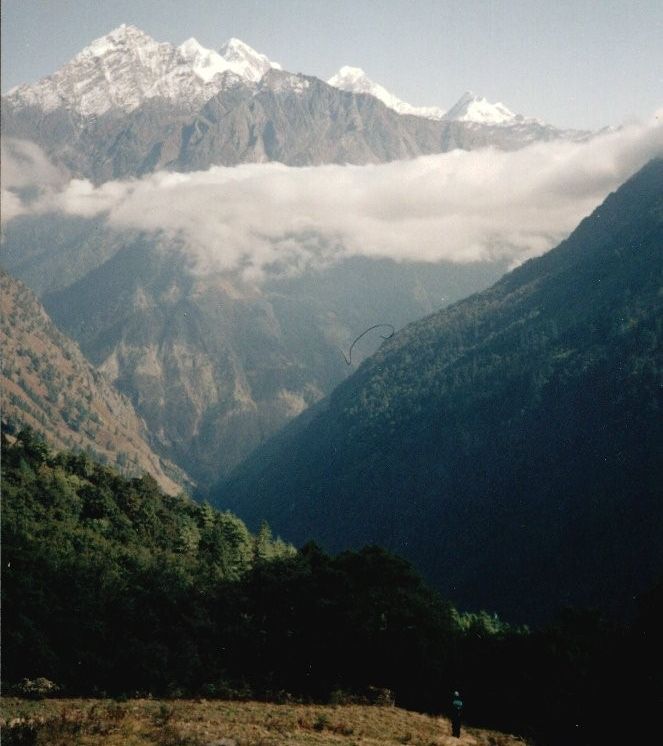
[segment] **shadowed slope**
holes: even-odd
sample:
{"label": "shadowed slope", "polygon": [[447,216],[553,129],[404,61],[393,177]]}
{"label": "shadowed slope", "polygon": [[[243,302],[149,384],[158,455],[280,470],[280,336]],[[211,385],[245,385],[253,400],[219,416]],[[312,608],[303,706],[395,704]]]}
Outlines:
{"label": "shadowed slope", "polygon": [[251,523],[264,518],[295,542],[311,536],[333,549],[375,541],[408,557],[452,600],[464,606],[496,608],[514,619],[539,619],[565,603],[598,605],[624,612],[633,593],[650,583],[663,568],[663,514],[659,497],[662,472],[661,378],[663,203],[663,161],[655,160],[612,195],[555,250],[518,268],[490,289],[404,329],[340,386],[309,424],[298,423],[252,457],[216,495]]}

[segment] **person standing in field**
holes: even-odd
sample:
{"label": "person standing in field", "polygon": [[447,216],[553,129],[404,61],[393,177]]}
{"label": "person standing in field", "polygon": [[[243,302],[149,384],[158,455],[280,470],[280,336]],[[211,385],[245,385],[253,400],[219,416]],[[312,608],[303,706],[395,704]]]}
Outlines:
{"label": "person standing in field", "polygon": [[452,702],[452,715],[451,719],[452,723],[452,736],[458,738],[460,737],[463,702],[458,691],[454,691],[454,694]]}

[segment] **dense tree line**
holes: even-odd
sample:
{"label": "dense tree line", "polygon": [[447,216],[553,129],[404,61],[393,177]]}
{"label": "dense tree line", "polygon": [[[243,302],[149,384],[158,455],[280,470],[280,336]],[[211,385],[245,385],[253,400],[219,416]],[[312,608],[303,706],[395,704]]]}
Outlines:
{"label": "dense tree line", "polygon": [[51,454],[43,441],[30,430],[23,430],[13,445],[3,441],[3,503],[2,507],[4,675],[9,680],[34,674],[44,675],[76,691],[145,689],[192,686],[206,665],[212,589],[241,579],[254,563],[294,554],[294,549],[278,539],[274,540],[266,527],[254,538],[238,518],[186,498],[165,495],[149,475],[128,480],[110,467],[96,464],[86,452]]}
{"label": "dense tree line", "polygon": [[398,705],[433,712],[443,711],[454,688],[463,691],[469,721],[533,736],[537,744],[613,742],[615,735],[647,731],[647,717],[657,711],[662,681],[658,660],[663,601],[662,587],[643,599],[641,616],[629,627],[607,623],[592,613],[568,612],[544,630],[517,629],[486,613],[460,613],[428,588],[408,563],[374,546],[332,557],[310,542],[297,553],[263,526],[254,537],[236,517],[182,497],[164,496],[150,477],[126,479],[82,453],[53,455],[33,433],[24,430],[13,444],[3,442],[3,676],[7,684],[43,676],[57,683],[66,694],[129,695],[136,693],[177,696],[288,698],[343,702],[391,689]]}

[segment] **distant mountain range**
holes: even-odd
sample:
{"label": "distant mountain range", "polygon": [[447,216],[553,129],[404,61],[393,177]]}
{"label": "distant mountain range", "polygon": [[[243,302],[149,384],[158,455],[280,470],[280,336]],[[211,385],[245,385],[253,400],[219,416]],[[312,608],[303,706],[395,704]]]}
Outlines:
{"label": "distant mountain range", "polygon": [[417,116],[433,120],[455,121],[485,125],[494,125],[511,126],[524,123],[542,125],[540,121],[515,114],[501,103],[490,103],[485,98],[468,91],[447,111],[435,106],[418,107],[402,101],[379,84],[372,81],[361,68],[343,66],[327,83],[342,90],[360,94],[368,94],[380,100],[388,107],[400,114]]}
{"label": "distant mountain range", "polygon": [[343,68],[327,84],[312,76],[288,73],[238,39],[231,39],[217,52],[203,47],[193,38],[178,46],[158,42],[133,26],[123,25],[89,45],[58,71],[36,83],[16,86],[3,97],[2,128],[5,136],[31,139],[40,145],[48,156],[77,176],[85,176],[97,182],[139,175],[161,169],[184,171],[245,162],[279,161],[294,166],[327,163],[372,163],[447,151],[455,148],[472,149],[489,145],[512,150],[538,140],[587,138],[590,133],[559,128],[514,114],[501,104],[491,104],[481,97],[467,93],[445,114],[437,107],[414,107],[404,103],[355,68]]}
{"label": "distant mountain range", "polygon": [[[7,99],[18,108],[34,106],[46,111],[62,108],[85,117],[99,116],[112,109],[133,110],[150,98],[162,98],[182,106],[196,108],[214,95],[240,81],[245,84],[256,84],[271,70],[282,70],[281,66],[236,38],[231,38],[217,51],[203,47],[194,37],[177,46],[158,42],[136,27],[123,24],[108,34],[94,41],[56,73],[35,83],[16,86],[7,92]],[[512,122],[518,117],[501,104],[492,104],[468,91],[446,112],[437,106],[417,107],[404,102],[370,79],[361,68],[345,66],[327,81],[329,85],[350,92],[371,95],[399,113],[439,120],[443,119],[473,122],[481,124],[503,124]]]}
{"label": "distant mountain range", "polygon": [[87,450],[99,461],[114,466],[124,473],[139,476],[145,471],[153,475],[166,492],[175,493],[181,491],[184,480],[183,472],[157,455],[150,446],[145,424],[135,412],[130,402],[112,386],[111,382],[85,359],[76,345],[57,329],[31,291],[4,271],[0,271],[1,308],[0,323],[0,341],[3,353],[3,363],[1,375],[3,429],[16,430],[28,425],[43,435],[51,445],[58,449]]}
{"label": "distant mountain range", "polygon": [[301,416],[254,454],[216,492],[216,504],[232,509],[254,526],[263,518],[294,543],[313,538],[332,550],[376,542],[411,559],[444,594],[463,607],[495,609],[516,620],[539,621],[564,605],[593,605],[619,613],[629,611],[634,595],[652,584],[663,569],[663,335],[663,159],[654,160],[618,190],[555,249],[509,273],[493,287],[403,329],[325,400]]}

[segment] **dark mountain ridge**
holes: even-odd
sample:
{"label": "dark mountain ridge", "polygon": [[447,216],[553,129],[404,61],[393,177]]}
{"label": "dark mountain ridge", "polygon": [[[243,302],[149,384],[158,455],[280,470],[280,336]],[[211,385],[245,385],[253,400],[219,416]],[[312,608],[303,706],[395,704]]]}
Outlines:
{"label": "dark mountain ridge", "polygon": [[373,541],[409,557],[442,592],[461,605],[497,609],[514,619],[539,620],[565,604],[592,604],[623,614],[635,592],[651,583],[663,569],[663,515],[660,486],[663,482],[662,368],[663,298],[663,160],[657,158],[613,194],[555,250],[516,269],[491,288],[408,327],[387,343],[316,410],[308,423],[295,422],[276,441],[257,451],[217,493],[217,503],[229,506],[252,524],[264,518],[295,543],[311,536],[332,550]]}

